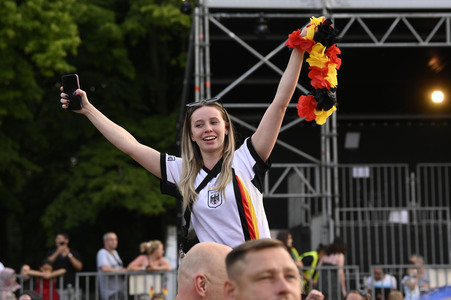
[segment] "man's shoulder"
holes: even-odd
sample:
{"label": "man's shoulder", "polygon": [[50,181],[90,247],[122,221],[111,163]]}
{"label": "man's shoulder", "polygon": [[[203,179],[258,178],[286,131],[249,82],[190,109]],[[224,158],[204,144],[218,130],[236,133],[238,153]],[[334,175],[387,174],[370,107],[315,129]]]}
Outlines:
{"label": "man's shoulder", "polygon": [[49,250],[46,255],[46,257],[47,257],[53,254],[57,249],[55,248],[50,250]]}
{"label": "man's shoulder", "polygon": [[108,251],[104,248],[102,248],[98,250],[97,255],[100,255],[107,254]]}
{"label": "man's shoulder", "polygon": [[385,275],[388,277],[390,281],[396,281],[396,277],[390,274]]}

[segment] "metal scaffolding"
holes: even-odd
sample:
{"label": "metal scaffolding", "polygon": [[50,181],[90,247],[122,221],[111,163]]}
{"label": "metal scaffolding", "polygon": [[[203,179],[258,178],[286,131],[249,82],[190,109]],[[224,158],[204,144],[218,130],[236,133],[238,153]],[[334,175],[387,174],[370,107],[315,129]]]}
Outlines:
{"label": "metal scaffolding", "polygon": [[[272,42],[272,48],[264,54],[255,47],[256,39],[255,34],[243,31],[244,27],[259,20],[266,20],[277,27],[278,23],[291,22],[298,20],[307,22],[312,15],[323,15],[331,19],[337,28],[341,30],[340,48],[387,47],[451,47],[451,13],[437,12],[395,11],[394,7],[388,6],[386,12],[363,13],[346,10],[346,5],[340,8],[340,1],[315,0],[239,1],[198,0],[194,10],[192,42],[194,53],[194,100],[198,101],[215,96],[226,96],[239,86],[250,82],[250,76],[264,66],[281,76],[284,71],[271,60],[285,47],[285,42],[277,32],[268,34],[265,39]],[[327,123],[320,127],[320,159],[301,150],[290,142],[281,138],[276,142],[279,146],[313,164],[313,173],[307,177],[303,165],[290,161],[273,166],[282,170],[279,172],[268,172],[265,184],[265,198],[314,199],[321,203],[319,208],[322,222],[321,242],[330,242],[338,227],[339,214],[339,202],[337,136],[337,117],[335,112]],[[247,55],[259,61],[235,78],[221,81],[220,74],[211,75],[211,67],[212,61],[210,55],[212,47],[216,41],[227,42],[244,49]],[[234,101],[227,101],[226,106],[234,123],[252,131],[256,129],[253,119],[248,116],[256,110],[266,108],[268,104],[235,97],[231,97]],[[289,176],[295,176],[302,185],[297,191],[282,189],[278,191],[283,182],[288,182]],[[281,133],[303,122],[300,118],[289,119],[282,125]],[[427,4],[432,8],[451,8],[451,4],[437,0],[437,5]],[[212,81],[221,82],[221,87],[212,92]],[[304,94],[310,92],[299,83],[296,90]],[[289,109],[293,109],[296,104],[290,104]],[[253,83],[266,84],[262,81]],[[303,10],[299,7],[309,7]],[[296,24],[300,27],[306,24]],[[247,114],[245,110],[252,112]]]}

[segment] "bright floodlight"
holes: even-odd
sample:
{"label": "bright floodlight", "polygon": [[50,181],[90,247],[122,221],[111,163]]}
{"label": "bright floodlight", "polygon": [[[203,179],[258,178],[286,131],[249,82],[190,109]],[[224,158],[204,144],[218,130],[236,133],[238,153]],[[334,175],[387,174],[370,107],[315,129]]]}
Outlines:
{"label": "bright floodlight", "polygon": [[432,94],[432,101],[435,103],[442,103],[442,102],[444,99],[444,95],[442,91],[434,91]]}

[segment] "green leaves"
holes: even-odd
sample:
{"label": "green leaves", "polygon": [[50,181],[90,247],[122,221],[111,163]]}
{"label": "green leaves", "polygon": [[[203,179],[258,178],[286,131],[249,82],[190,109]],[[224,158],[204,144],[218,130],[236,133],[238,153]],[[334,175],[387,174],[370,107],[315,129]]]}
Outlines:
{"label": "green leaves", "polygon": [[71,158],[73,165],[64,177],[61,191],[57,197],[47,208],[42,220],[45,227],[51,229],[55,224],[59,224],[67,231],[85,223],[94,224],[100,212],[107,208],[125,209],[147,215],[158,215],[174,205],[174,199],[163,195],[159,191],[159,180],[140,166],[136,164],[129,158],[105,141],[101,140],[98,143],[80,152],[80,156]]}
{"label": "green leaves", "polygon": [[69,54],[75,54],[77,48],[81,41],[78,35],[77,25],[74,21],[73,17],[69,14],[73,9],[75,1],[71,0],[56,0],[52,1],[36,0],[29,0],[23,2],[18,11],[22,22],[19,23],[19,29],[22,34],[19,37],[18,43],[34,64],[44,76],[53,76],[57,73],[62,73],[74,70],[72,66],[65,61],[65,57]]}
{"label": "green leaves", "polygon": [[156,1],[143,0],[139,1],[134,1],[131,5],[130,10],[124,23],[124,27],[126,31],[136,37],[136,38],[143,37],[148,34],[149,30],[153,30],[160,38],[165,38],[164,32],[155,29],[171,29],[171,31],[176,31],[178,30],[183,31],[190,27],[191,22],[190,17],[181,13],[179,7],[180,1],[161,1]]}
{"label": "green leaves", "polygon": [[[61,75],[76,72],[80,78],[81,87],[86,91],[91,102],[115,122],[127,129],[141,142],[163,152],[176,153],[176,123],[183,78],[190,23],[190,17],[180,13],[178,0],[159,1],[155,0],[120,1],[116,0],[1,0],[0,6],[0,211],[9,216],[7,228],[21,228],[23,236],[17,236],[17,240],[6,244],[13,245],[25,240],[40,243],[39,237],[54,238],[53,234],[61,230],[76,232],[99,222],[107,226],[111,220],[102,220],[105,211],[126,211],[138,218],[159,216],[170,210],[173,218],[174,199],[161,195],[159,188],[159,180],[109,143],[83,116],[61,109],[59,88]],[[11,254],[13,249],[2,252]]]}

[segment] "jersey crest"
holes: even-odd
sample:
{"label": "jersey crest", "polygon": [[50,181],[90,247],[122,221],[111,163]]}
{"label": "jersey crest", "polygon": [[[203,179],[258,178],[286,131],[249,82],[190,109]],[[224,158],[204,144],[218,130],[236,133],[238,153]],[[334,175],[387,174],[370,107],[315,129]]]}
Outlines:
{"label": "jersey crest", "polygon": [[217,191],[216,189],[213,189],[208,191],[208,207],[211,208],[216,208],[223,204],[222,194]]}

